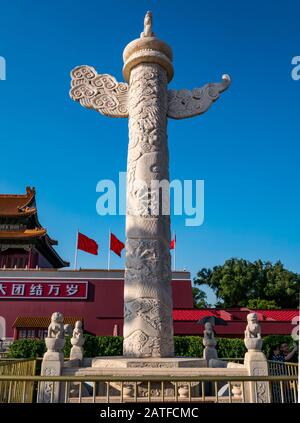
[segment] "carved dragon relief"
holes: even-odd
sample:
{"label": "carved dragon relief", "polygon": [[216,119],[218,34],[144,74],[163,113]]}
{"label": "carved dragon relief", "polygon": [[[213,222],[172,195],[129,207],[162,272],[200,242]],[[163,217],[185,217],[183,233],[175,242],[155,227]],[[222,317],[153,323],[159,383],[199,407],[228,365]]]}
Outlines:
{"label": "carved dragon relief", "polygon": [[79,101],[82,106],[91,109],[93,109],[106,116],[113,117],[128,117],[128,98],[129,88],[128,84],[123,82],[118,83],[116,79],[110,75],[106,74],[98,74],[94,67],[83,65],[84,66],[79,66],[72,70],[71,75],[72,80],[71,83],[70,97],[75,101]]}
{"label": "carved dragon relief", "polygon": [[213,102],[217,100],[222,92],[228,88],[231,82],[229,75],[226,74],[222,76],[222,82],[218,83],[209,83],[200,88],[196,88],[191,91],[183,89],[184,90],[168,90],[168,110],[167,114],[169,118],[178,119],[182,119],[199,115],[207,111]]}

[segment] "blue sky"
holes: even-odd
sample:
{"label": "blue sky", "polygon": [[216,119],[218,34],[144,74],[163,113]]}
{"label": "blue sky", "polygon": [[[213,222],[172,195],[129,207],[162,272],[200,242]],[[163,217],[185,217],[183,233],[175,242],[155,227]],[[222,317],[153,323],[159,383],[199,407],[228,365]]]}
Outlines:
{"label": "blue sky", "polygon": [[[40,220],[52,237],[59,240],[58,250],[65,259],[73,262],[76,227],[99,242],[101,254],[97,257],[79,252],[79,267],[106,267],[108,228],[124,240],[125,216],[101,217],[96,213],[96,183],[102,179],[118,180],[118,171],[126,171],[127,141],[127,119],[110,119],[81,107],[69,99],[69,71],[77,65],[86,64],[95,66],[99,73],[110,73],[122,82],[122,53],[126,44],[138,36],[142,30],[144,14],[149,8],[154,13],[154,32],[173,47],[175,75],[169,87],[177,89],[198,87],[208,82],[218,82],[223,72],[231,75],[232,85],[206,114],[195,118],[169,122],[170,173],[172,179],[205,179],[205,221],[201,227],[186,227],[182,216],[172,218],[172,227],[177,233],[177,267],[189,269],[194,277],[198,269],[216,265],[231,257],[270,260],[281,259],[288,269],[300,272],[299,120],[300,82],[291,79],[292,57],[300,54],[299,1],[238,2],[234,0],[200,1],[167,1],[133,0],[108,2],[91,0],[87,3],[76,0],[49,1],[15,0],[1,5],[0,53],[7,61],[7,81],[0,81],[0,193],[23,193],[26,185],[36,186]],[[123,267],[123,259],[114,256],[111,263],[114,268]]]}

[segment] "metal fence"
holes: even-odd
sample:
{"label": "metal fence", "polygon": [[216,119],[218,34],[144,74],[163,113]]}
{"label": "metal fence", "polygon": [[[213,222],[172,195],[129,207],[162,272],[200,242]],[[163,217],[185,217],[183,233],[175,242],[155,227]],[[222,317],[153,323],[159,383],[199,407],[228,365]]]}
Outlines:
{"label": "metal fence", "polygon": [[[46,383],[49,391],[48,402],[77,403],[114,403],[137,402],[185,402],[238,403],[249,402],[247,394],[250,384],[254,384],[258,390],[258,385],[263,382],[268,384],[271,393],[270,402],[275,401],[272,395],[274,383],[279,385],[279,402],[286,402],[285,391],[285,384],[289,385],[291,402],[297,402],[298,385],[297,376],[207,376],[179,376],[173,377],[151,376],[140,376],[136,377],[120,376],[116,377],[100,376],[19,376],[0,375],[0,383],[6,383],[6,396],[2,395],[2,402],[28,402],[27,388],[36,382],[39,386]],[[18,395],[12,394],[15,386],[19,386]],[[59,399],[55,397],[59,383],[60,393]]]}
{"label": "metal fence", "polygon": [[[273,383],[272,390],[273,402],[281,402],[282,397],[285,398],[283,402],[288,403],[294,402],[293,389],[294,389],[292,381],[287,381],[281,384],[279,383]],[[294,363],[273,361],[268,361],[269,371],[269,375],[282,376],[298,376],[298,364]]]}
{"label": "metal fence", "polygon": [[249,393],[253,386],[256,397],[255,401],[259,402],[258,393],[262,383],[268,386],[271,402],[296,403],[298,396],[298,365],[294,363],[269,362],[269,376],[220,376],[211,375],[185,376],[138,376],[134,377],[128,376],[35,376],[37,360],[0,359],[0,403],[30,403],[39,401],[39,389],[43,390],[47,384],[48,402],[77,403],[113,403],[136,402],[207,402],[216,403],[225,402],[232,403],[249,401]]}

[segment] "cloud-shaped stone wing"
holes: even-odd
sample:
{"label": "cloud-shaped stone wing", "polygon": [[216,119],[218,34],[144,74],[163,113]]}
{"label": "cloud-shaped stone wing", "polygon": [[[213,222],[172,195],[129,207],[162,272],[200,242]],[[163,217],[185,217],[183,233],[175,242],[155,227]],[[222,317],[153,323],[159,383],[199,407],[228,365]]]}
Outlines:
{"label": "cloud-shaped stone wing", "polygon": [[219,98],[220,93],[227,89],[229,86],[231,81],[229,75],[222,75],[222,83],[209,83],[200,88],[193,89],[192,91],[186,90],[179,90],[181,91],[171,90],[168,91],[168,117],[175,119],[181,119],[195,116],[203,113],[207,111],[213,102]]}
{"label": "cloud-shaped stone wing", "polygon": [[77,67],[71,71],[71,84],[70,97],[75,101],[79,101],[82,106],[90,109],[94,109],[104,115],[112,117],[128,117],[128,92],[129,88],[127,83],[118,83],[115,78],[107,74],[98,74],[96,70],[90,66],[84,65]]}

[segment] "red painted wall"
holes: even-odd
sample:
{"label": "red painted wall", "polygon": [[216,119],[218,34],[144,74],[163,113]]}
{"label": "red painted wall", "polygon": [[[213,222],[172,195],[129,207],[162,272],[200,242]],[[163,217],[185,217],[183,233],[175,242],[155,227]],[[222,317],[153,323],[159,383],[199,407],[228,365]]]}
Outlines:
{"label": "red painted wall", "polygon": [[[84,321],[84,329],[89,332],[98,335],[112,335],[114,324],[118,324],[120,333],[122,336],[123,324],[123,303],[124,280],[89,280],[88,295],[87,300],[18,300],[0,299],[0,315],[6,319],[6,337],[13,337],[13,324],[16,318],[20,316],[28,316],[32,317],[49,316],[56,311],[60,311],[66,316],[75,316],[82,317]],[[173,296],[173,304],[174,308],[193,308],[191,280],[172,280]]]}
{"label": "red painted wall", "polygon": [[[54,270],[36,271],[17,271],[8,270],[0,272],[0,283],[6,281],[20,282],[25,279],[34,281],[41,280],[59,280],[64,281],[78,279],[78,281],[88,281],[88,298],[84,300],[43,300],[39,299],[32,300],[0,299],[0,315],[6,319],[6,337],[13,337],[13,323],[18,316],[38,317],[49,316],[56,311],[60,311],[66,316],[77,316],[83,318],[85,330],[96,335],[113,335],[114,324],[118,324],[120,336],[122,335],[123,323],[123,294],[124,288],[123,271],[58,271]],[[174,309],[182,309],[189,310],[193,309],[192,287],[189,273],[178,272],[173,278],[179,278],[172,281]],[[246,318],[248,311],[228,309],[223,315],[226,321],[228,312],[232,314],[232,320],[228,320],[226,326],[219,325],[215,327],[216,335],[222,337],[242,337],[247,323]],[[264,320],[260,321],[263,336],[271,334],[291,334],[293,326],[291,318],[285,318],[281,322],[279,318],[272,321]],[[197,335],[202,336],[204,328],[202,324],[189,320],[183,320],[177,319],[174,323],[174,335]],[[184,316],[192,314],[184,312]]]}

